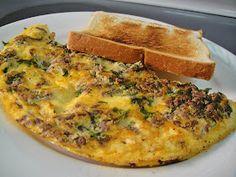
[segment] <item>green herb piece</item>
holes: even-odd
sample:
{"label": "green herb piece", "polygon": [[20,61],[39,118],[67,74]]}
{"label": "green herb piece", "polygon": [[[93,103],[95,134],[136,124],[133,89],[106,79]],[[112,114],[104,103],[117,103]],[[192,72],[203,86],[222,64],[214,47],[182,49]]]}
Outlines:
{"label": "green herb piece", "polygon": [[80,89],[76,91],[76,95],[77,97],[81,95],[83,91],[84,90]]}
{"label": "green herb piece", "polygon": [[48,43],[51,44],[51,46],[62,47],[63,47],[63,45],[53,40]]}
{"label": "green herb piece", "polygon": [[140,105],[143,101],[143,97],[133,97],[131,100],[132,105],[133,104],[137,104]]}
{"label": "green herb piece", "polygon": [[50,65],[50,63],[43,60],[41,61],[35,62],[37,63],[37,67],[45,71],[47,70]]}
{"label": "green herb piece", "polygon": [[97,139],[99,141],[104,141],[109,139],[109,136],[105,134],[104,133],[104,132],[94,130],[94,129],[86,127],[87,126],[82,125],[78,125],[77,128],[80,132],[81,131],[85,132],[90,135],[90,137]]}
{"label": "green herb piece", "polygon": [[130,129],[134,127],[135,123],[133,120],[129,122],[128,121],[127,128],[129,128]]}
{"label": "green herb piece", "polygon": [[92,134],[91,133],[91,137],[97,138],[96,139],[99,141],[104,141],[105,139],[105,141],[109,139],[109,136],[107,135],[102,132],[97,132]]}
{"label": "green herb piece", "polygon": [[36,65],[35,61],[33,60],[25,60],[22,59],[17,61],[19,64],[24,64],[28,66],[35,65]]}
{"label": "green herb piece", "polygon": [[148,112],[143,106],[140,110],[140,111],[143,115],[145,120],[146,119],[147,119],[153,115],[153,113],[152,112]]}
{"label": "green herb piece", "polygon": [[111,70],[111,71],[116,77],[120,78],[122,74],[122,71],[117,71]]}
{"label": "green herb piece", "polygon": [[150,107],[151,105],[153,101],[153,100],[144,96],[136,96],[131,98],[131,103],[136,104],[138,104],[141,108],[144,104],[148,104]]}
{"label": "green herb piece", "polygon": [[112,110],[114,113],[117,113],[115,114],[119,117],[116,117],[120,119],[121,118],[126,118],[128,116],[129,110],[125,110],[117,108],[118,107],[113,107]]}
{"label": "green herb piece", "polygon": [[125,89],[133,88],[137,85],[136,84],[135,82],[131,82],[125,81],[127,82],[124,82]]}
{"label": "green herb piece", "polygon": [[2,41],[3,46],[6,46],[8,43],[9,42]]}
{"label": "green herb piece", "polygon": [[83,125],[78,125],[77,128],[78,130],[83,131],[89,131],[89,129]]}
{"label": "green herb piece", "polygon": [[116,107],[115,107],[113,108],[112,109],[113,112],[118,112],[120,110]]}
{"label": "green herb piece", "polygon": [[168,96],[172,96],[174,93],[170,87],[168,87],[167,90],[167,94]]}
{"label": "green herb piece", "polygon": [[14,75],[11,75],[7,76],[6,84],[11,85],[13,82],[21,80],[23,76],[24,72],[20,73],[18,73]]}
{"label": "green herb piece", "polygon": [[32,95],[33,96],[27,99],[28,104],[34,105],[35,104],[42,100],[44,100],[49,99],[52,95],[53,94],[45,93],[33,92]]}
{"label": "green herb piece", "polygon": [[205,88],[204,91],[207,95],[211,89],[212,91],[212,88]]}
{"label": "green herb piece", "polygon": [[7,67],[2,70],[3,73],[7,73],[9,68]]}
{"label": "green herb piece", "polygon": [[225,107],[225,112],[226,112],[229,117],[232,112],[233,111],[229,104],[227,102],[227,105]]}
{"label": "green herb piece", "polygon": [[80,87],[79,85],[75,93],[77,97],[81,95],[86,89],[86,86],[85,85],[81,85]]}
{"label": "green herb piece", "polygon": [[20,64],[25,64],[29,66],[33,65],[34,67],[39,68],[45,71],[47,70],[50,65],[50,62],[42,60],[41,60],[34,58],[30,60],[25,60],[23,59],[16,61]]}
{"label": "green herb piece", "polygon": [[90,118],[91,124],[95,125],[97,122],[100,116],[99,117],[98,113],[94,112],[88,112]]}
{"label": "green herb piece", "polygon": [[69,73],[67,69],[63,68],[63,76],[65,76],[65,77],[69,75]]}

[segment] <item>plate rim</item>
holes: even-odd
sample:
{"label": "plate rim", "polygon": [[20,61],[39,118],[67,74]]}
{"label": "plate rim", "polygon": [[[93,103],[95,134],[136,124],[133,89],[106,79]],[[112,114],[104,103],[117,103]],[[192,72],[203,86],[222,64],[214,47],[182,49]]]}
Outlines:
{"label": "plate rim", "polygon": [[[14,25],[14,23],[18,23],[22,21],[25,21],[30,20],[34,18],[37,18],[43,16],[58,15],[66,14],[75,13],[90,13],[94,11],[83,11],[81,12],[70,12],[54,13],[41,15],[28,18],[16,21],[0,27],[0,31],[2,28],[3,27],[8,27],[8,25]],[[236,57],[235,55],[226,49],[215,43],[207,39],[203,39],[205,40],[211,44],[212,43],[214,47],[214,45],[218,48],[222,50],[224,50],[228,53],[234,57]],[[144,19],[148,19],[148,18],[137,16],[136,17]],[[158,20],[150,19],[149,20],[157,21]],[[130,14],[126,14],[124,15],[128,15]],[[231,133],[230,137],[232,135]],[[155,175],[154,173],[153,177]],[[227,56],[226,58],[228,58]],[[139,169],[138,171],[140,171]]]}

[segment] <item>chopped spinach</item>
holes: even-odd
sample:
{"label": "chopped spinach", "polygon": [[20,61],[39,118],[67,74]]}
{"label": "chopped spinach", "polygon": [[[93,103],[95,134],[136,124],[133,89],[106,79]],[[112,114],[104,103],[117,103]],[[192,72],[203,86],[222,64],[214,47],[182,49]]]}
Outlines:
{"label": "chopped spinach", "polygon": [[145,120],[146,119],[147,119],[153,115],[154,113],[147,111],[143,106],[140,110],[140,111],[143,115]]}
{"label": "chopped spinach", "polygon": [[5,67],[2,71],[3,73],[7,73],[9,68],[7,67]]}
{"label": "chopped spinach", "polygon": [[67,69],[63,68],[62,71],[63,69],[63,76],[65,76],[65,77],[69,75],[69,71]]}
{"label": "chopped spinach", "polygon": [[36,92],[31,92],[31,98],[30,96],[27,100],[28,104],[34,105],[35,104],[42,100],[51,99],[49,98],[53,95],[49,93],[42,93],[35,91]]}
{"label": "chopped spinach", "polygon": [[91,137],[93,137],[97,139],[100,137],[100,138],[105,135],[101,133],[103,132],[91,132]]}
{"label": "chopped spinach", "polygon": [[85,85],[82,85],[78,86],[78,87],[75,94],[76,94],[77,97],[81,95],[86,89],[86,86]]}
{"label": "chopped spinach", "polygon": [[35,61],[33,60],[27,60],[21,59],[17,61],[17,63],[22,64],[24,64],[28,66],[35,65],[36,65]]}
{"label": "chopped spinach", "polygon": [[2,41],[3,46],[7,45],[8,43],[9,42]]}
{"label": "chopped spinach", "polygon": [[204,91],[207,95],[212,88],[205,88]]}
{"label": "chopped spinach", "polygon": [[131,69],[134,71],[138,72],[143,70],[144,68],[142,62],[138,62],[133,64],[130,66],[130,70]]}
{"label": "chopped spinach", "polygon": [[110,71],[114,74],[113,75],[119,78],[121,77],[122,73],[122,71],[116,71],[112,70]]}
{"label": "chopped spinach", "polygon": [[23,64],[22,63],[27,65],[29,66],[33,65],[34,67],[39,68],[45,71],[47,70],[50,65],[50,62],[48,61],[38,59],[34,58],[30,60],[27,60],[21,59],[17,61],[19,64]]}
{"label": "chopped spinach", "polygon": [[89,130],[86,126],[82,125],[78,125],[77,128],[78,130],[83,131],[89,131]]}
{"label": "chopped spinach", "polygon": [[229,117],[232,112],[233,111],[229,104],[227,103],[224,109],[225,109],[225,113],[226,112]]}
{"label": "chopped spinach", "polygon": [[140,107],[144,105],[144,104],[148,104],[150,107],[153,101],[151,98],[148,98],[144,96],[135,96],[131,98],[131,103],[134,104],[138,104]]}
{"label": "chopped spinach", "polygon": [[90,118],[91,124],[95,125],[96,124],[98,119],[99,119],[99,114],[95,112],[88,112]]}
{"label": "chopped spinach", "polygon": [[76,95],[77,97],[82,94],[83,90],[82,89],[78,89],[76,92]]}
{"label": "chopped spinach", "polygon": [[120,119],[121,118],[126,118],[128,116],[129,110],[125,110],[117,108],[118,107],[114,107],[113,106],[112,111],[117,114],[118,117],[116,117]]}
{"label": "chopped spinach", "polygon": [[127,128],[130,128],[134,126],[135,124],[135,122],[134,121],[130,121],[127,126],[129,127]]}
{"label": "chopped spinach", "polygon": [[39,61],[35,63],[37,63],[37,67],[45,71],[47,70],[50,65],[50,63],[46,61],[42,60],[41,61],[39,60]]}
{"label": "chopped spinach", "polygon": [[140,105],[143,101],[143,97],[133,97],[131,100],[132,105],[133,104],[137,104]]}
{"label": "chopped spinach", "polygon": [[112,109],[113,112],[118,112],[120,110],[116,107],[115,107],[113,108]]}
{"label": "chopped spinach", "polygon": [[92,127],[89,128],[83,125],[78,125],[77,128],[79,131],[87,132],[91,138],[94,138],[99,141],[105,141],[109,139],[109,136],[104,133],[104,132],[97,130],[94,129],[96,128],[90,128]]}
{"label": "chopped spinach", "polygon": [[62,45],[56,41],[52,40],[48,43],[52,45],[50,46],[54,46],[61,47]]}
{"label": "chopped spinach", "polygon": [[131,100],[131,103],[135,104],[139,104],[138,105],[140,109],[140,111],[144,117],[144,119],[146,119],[153,115],[153,113],[152,112],[148,112],[145,108],[145,105],[151,106],[151,105],[153,101],[153,100],[144,96],[135,96],[137,97],[133,97]]}
{"label": "chopped spinach", "polygon": [[173,90],[169,87],[167,87],[167,92],[166,92],[168,96],[172,96],[174,94]]}
{"label": "chopped spinach", "polygon": [[21,80],[23,78],[24,72],[20,72],[22,73],[18,73],[13,75],[8,75],[7,77],[6,84],[11,85],[13,82]]}
{"label": "chopped spinach", "polygon": [[124,83],[125,89],[135,88],[136,84],[137,83],[133,82],[125,81]]}

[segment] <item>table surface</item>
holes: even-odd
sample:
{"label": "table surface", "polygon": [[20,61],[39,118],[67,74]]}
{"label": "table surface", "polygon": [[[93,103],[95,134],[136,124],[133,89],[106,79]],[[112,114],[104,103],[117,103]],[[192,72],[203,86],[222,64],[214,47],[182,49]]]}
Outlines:
{"label": "table surface", "polygon": [[131,2],[143,4],[157,5],[158,6],[169,7],[179,9],[189,10],[197,12],[202,12],[206,13],[213,14],[221,15],[231,17],[236,17],[236,0],[167,0],[169,1],[165,0],[115,0],[118,1]]}
{"label": "table surface", "polygon": [[198,30],[202,28],[204,37],[218,44],[227,49],[236,55],[236,18],[210,14],[177,9],[166,7],[162,7],[151,5],[140,4],[127,2],[122,2],[107,0],[66,0],[68,1],[62,0],[0,0],[0,26],[22,19],[34,16],[45,14],[61,12],[84,11],[94,11],[99,10],[122,13],[130,14],[149,18],[161,21],[182,27],[187,28]]}

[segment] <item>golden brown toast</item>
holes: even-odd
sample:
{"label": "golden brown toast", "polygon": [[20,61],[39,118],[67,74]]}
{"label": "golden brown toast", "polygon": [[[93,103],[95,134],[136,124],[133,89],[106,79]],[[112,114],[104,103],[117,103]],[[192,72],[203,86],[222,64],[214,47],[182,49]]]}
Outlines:
{"label": "golden brown toast", "polygon": [[[87,52],[107,58],[111,57],[106,55],[106,51],[110,50],[113,55],[111,59],[117,61],[122,61],[126,63],[132,63],[142,59],[146,65],[150,66],[153,68],[177,74],[209,80],[213,74],[215,66],[214,62],[210,57],[210,53],[207,47],[202,40],[202,31],[195,31],[179,28],[174,26],[155,23],[146,22],[112,14],[113,13],[95,12],[92,17],[86,29],[83,33],[85,38],[87,38],[86,42],[81,46],[75,47],[75,38],[74,40],[70,34],[68,42],[68,48],[80,51],[83,49],[87,48]],[[96,36],[96,43],[104,43],[103,39],[106,39],[107,48],[103,48],[99,45],[99,52],[93,43],[93,42],[86,43],[89,37],[92,41],[92,36]],[[140,47],[143,47],[143,58],[138,57],[135,55],[130,55],[125,51],[127,50],[132,53],[131,50],[136,50],[141,51]],[[121,56],[119,44],[122,49],[126,49]],[[176,67],[168,67],[173,65]],[[161,65],[160,63],[164,64],[166,65]],[[109,41],[111,44],[108,45]]]}
{"label": "golden brown toast", "polygon": [[97,55],[101,56],[105,58],[108,58],[115,61],[120,61],[126,63],[134,63],[143,59],[143,53],[144,53],[142,48],[134,46],[133,47],[129,45],[119,43],[114,41],[108,40],[83,33],[79,32],[70,32],[68,38],[68,42],[67,47],[72,50],[78,50],[81,52]]}

